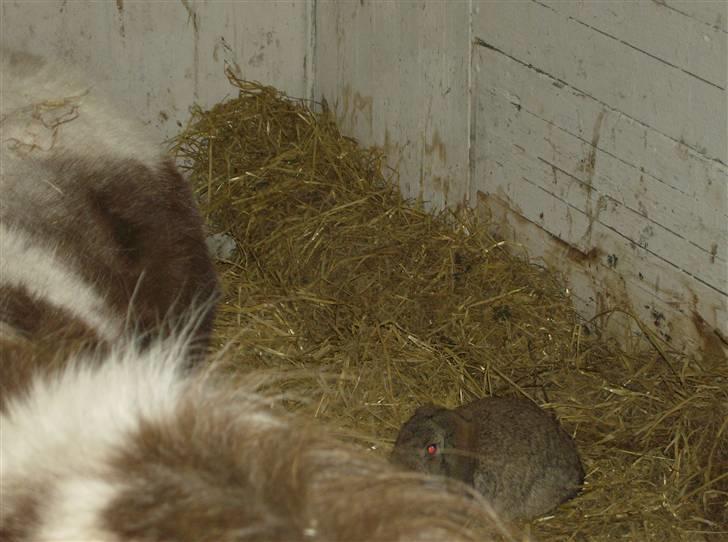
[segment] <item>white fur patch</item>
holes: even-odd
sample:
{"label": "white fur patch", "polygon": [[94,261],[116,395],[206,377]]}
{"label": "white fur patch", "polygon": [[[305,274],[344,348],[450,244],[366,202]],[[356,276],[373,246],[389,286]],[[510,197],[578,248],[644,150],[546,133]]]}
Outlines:
{"label": "white fur patch", "polygon": [[103,468],[111,450],[122,444],[137,427],[140,419],[167,419],[172,416],[185,385],[178,368],[185,356],[185,342],[168,340],[155,343],[141,353],[134,345],[114,351],[100,363],[85,361],[71,363],[67,369],[53,377],[35,379],[27,395],[11,399],[0,419],[2,434],[0,441],[0,487],[13,479],[37,479],[38,475],[60,480],[75,473],[89,474]]}
{"label": "white fur patch", "polygon": [[110,484],[97,480],[80,477],[63,481],[54,488],[54,498],[42,511],[42,522],[40,527],[33,535],[33,539],[39,542],[117,542],[119,538],[101,527],[99,520],[104,510],[111,502],[115,494],[115,490]]}
{"label": "white fur patch", "polygon": [[[115,350],[100,360],[79,359],[70,361],[66,369],[54,376],[35,378],[28,393],[12,398],[0,418],[0,491],[9,506],[12,502],[13,488],[40,487],[49,493],[38,509],[39,517],[32,539],[41,542],[81,541],[115,542],[116,537],[103,528],[103,513],[124,488],[123,481],[114,482],[112,467],[114,458],[127,445],[133,445],[132,438],[142,420],[170,422],[179,414],[179,408],[187,399],[191,400],[203,411],[211,409],[232,420],[238,419],[244,428],[253,432],[286,428],[286,421],[271,414],[264,405],[265,400],[254,392],[255,382],[243,383],[225,392],[208,385],[205,374],[189,378],[183,370],[189,341],[182,338],[155,341],[141,352],[135,343]],[[0,498],[0,518],[4,503]]]}
{"label": "white fur patch", "polygon": [[123,330],[124,321],[122,317],[114,313],[94,287],[86,282],[76,273],[53,251],[43,247],[21,230],[10,228],[0,223],[0,284],[26,288],[29,294],[67,311],[97,332],[103,339],[110,340],[116,339]]}
{"label": "white fur patch", "polygon": [[190,380],[183,371],[189,344],[185,336],[175,339],[157,340],[142,351],[134,344],[116,348],[101,360],[79,359],[69,361],[66,368],[54,376],[36,377],[28,393],[13,397],[0,415],[0,503],[0,519],[6,506],[13,506],[14,488],[41,487],[45,496],[38,510],[38,523],[32,540],[53,542],[82,541],[114,542],[117,538],[103,529],[102,513],[123,488],[110,477],[113,460],[124,446],[133,444],[132,438],[142,420],[163,422],[173,420],[186,393],[199,391],[201,398],[206,394],[204,381]]}

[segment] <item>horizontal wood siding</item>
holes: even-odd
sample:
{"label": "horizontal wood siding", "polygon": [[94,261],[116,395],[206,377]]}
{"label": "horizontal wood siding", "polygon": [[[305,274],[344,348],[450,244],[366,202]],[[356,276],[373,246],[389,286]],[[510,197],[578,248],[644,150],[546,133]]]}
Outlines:
{"label": "horizontal wood siding", "polygon": [[535,1],[479,3],[473,15],[475,128],[471,201],[480,201],[497,216],[502,234],[525,244],[536,255],[567,276],[578,307],[586,317],[618,305],[634,312],[672,343],[698,351],[725,351],[728,329],[728,109],[726,105],[727,35],[723,26],[728,4],[717,2],[688,14],[667,2],[581,2]]}

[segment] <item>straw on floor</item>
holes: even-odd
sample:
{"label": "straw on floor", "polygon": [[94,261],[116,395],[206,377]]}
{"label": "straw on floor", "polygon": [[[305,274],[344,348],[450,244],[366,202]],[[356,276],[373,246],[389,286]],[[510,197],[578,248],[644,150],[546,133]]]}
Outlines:
{"label": "straw on floor", "polygon": [[207,111],[195,108],[189,127],[174,141],[175,152],[188,169],[212,233],[227,233],[236,243],[233,255],[218,263],[226,291],[216,326],[217,340],[240,371],[260,368],[298,370],[307,377],[281,381],[285,392],[306,401],[290,402],[304,414],[318,417],[342,435],[372,448],[372,453],[387,453],[401,424],[419,404],[433,402],[454,406],[487,394],[522,394],[553,411],[576,440],[588,474],[583,493],[550,516],[523,526],[536,539],[545,541],[573,539],[689,540],[728,537],[728,363],[724,358],[699,360],[676,353],[655,337],[620,346],[602,338],[597,325],[579,320],[561,280],[549,271],[528,261],[522,250],[488,236],[489,227],[469,211],[428,213],[402,197],[380,153],[340,134],[330,111],[314,112],[308,103],[286,97],[276,89],[228,76],[239,94]]}

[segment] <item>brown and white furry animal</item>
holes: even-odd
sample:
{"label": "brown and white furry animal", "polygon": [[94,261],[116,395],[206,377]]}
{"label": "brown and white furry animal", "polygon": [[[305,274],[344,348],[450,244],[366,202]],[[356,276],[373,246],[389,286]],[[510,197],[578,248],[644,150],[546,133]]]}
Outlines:
{"label": "brown and white furry animal", "polygon": [[217,284],[190,191],[170,160],[142,135],[144,131],[65,67],[26,54],[0,51],[0,539],[6,542],[37,541],[226,542],[252,540],[482,540],[471,527],[491,521],[478,497],[462,488],[435,492],[423,476],[405,473],[383,460],[327,436],[311,424],[273,410],[251,376],[232,385],[210,371],[190,371],[188,366],[209,333]]}

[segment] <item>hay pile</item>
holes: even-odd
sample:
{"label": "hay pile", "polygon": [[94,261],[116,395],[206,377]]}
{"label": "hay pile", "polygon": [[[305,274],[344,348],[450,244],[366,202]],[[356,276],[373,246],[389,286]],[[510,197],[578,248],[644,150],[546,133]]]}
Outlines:
{"label": "hay pile", "polygon": [[598,330],[579,321],[563,285],[549,272],[528,262],[517,250],[487,236],[488,228],[468,212],[430,214],[406,202],[383,172],[383,156],[341,135],[326,108],[319,114],[271,88],[230,78],[240,95],[207,111],[195,110],[189,128],[176,140],[175,150],[189,170],[212,231],[228,233],[238,246],[234,256],[219,264],[226,291],[216,327],[219,342],[229,344],[229,353],[243,371],[252,368],[303,369],[312,377],[291,381],[289,392],[308,398],[307,411],[380,453],[387,452],[401,424],[418,405],[431,401],[452,406],[489,394],[522,394],[555,411],[567,430],[575,436],[588,474],[584,492],[553,515],[523,527],[539,540],[630,538],[634,540],[689,540],[728,537],[728,368],[724,359],[698,361],[666,351],[654,338],[652,348],[620,347],[600,339]]}

